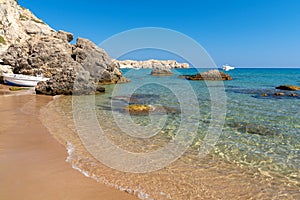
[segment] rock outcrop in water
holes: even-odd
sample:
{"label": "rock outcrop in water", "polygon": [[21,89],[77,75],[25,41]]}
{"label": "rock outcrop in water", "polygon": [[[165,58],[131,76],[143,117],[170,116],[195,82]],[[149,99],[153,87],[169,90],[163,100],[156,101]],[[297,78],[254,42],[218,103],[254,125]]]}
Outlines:
{"label": "rock outcrop in water", "polygon": [[150,113],[153,114],[176,114],[180,113],[180,110],[175,108],[163,106],[159,106],[155,105],[155,106],[150,105],[138,104],[132,104],[130,105],[125,107],[124,110],[129,113],[133,115],[149,115]]}
{"label": "rock outcrop in water", "polygon": [[300,87],[299,86],[287,85],[283,85],[276,87],[276,89],[283,90],[288,90],[293,91],[300,90]]}
{"label": "rock outcrop in water", "polygon": [[158,66],[156,67],[151,71],[151,75],[156,76],[170,76],[174,75],[173,72],[171,72],[170,68],[169,68],[165,66]]}
{"label": "rock outcrop in water", "polygon": [[128,82],[129,80],[124,77],[121,72],[112,62],[106,52],[87,39],[78,38],[75,45],[68,43],[73,40],[73,34],[63,31],[55,31],[39,19],[34,16],[30,11],[19,6],[15,0],[0,0],[0,24],[1,28],[0,35],[5,42],[0,43],[0,57],[3,65],[11,66],[14,73],[32,75],[41,74],[51,79],[46,82],[40,82],[35,89],[37,93],[52,95],[57,95],[62,94],[69,95],[74,93],[79,94],[88,94],[96,90],[103,91],[103,88],[98,88],[98,83],[108,84]]}
{"label": "rock outcrop in water", "polygon": [[131,68],[129,69],[135,68],[139,69],[140,68],[147,68],[145,69],[154,68],[159,68],[166,67],[170,69],[173,68],[189,68],[189,64],[187,63],[179,63],[175,60],[155,60],[151,59],[153,60],[140,61],[130,60],[126,60],[122,61],[116,60],[114,61],[116,64],[118,68]]}
{"label": "rock outcrop in water", "polygon": [[213,81],[226,80],[232,80],[231,76],[229,74],[225,74],[225,73],[218,70],[208,70],[210,71],[200,73],[195,75],[191,75],[179,76],[180,78],[184,78],[188,80],[209,80]]}

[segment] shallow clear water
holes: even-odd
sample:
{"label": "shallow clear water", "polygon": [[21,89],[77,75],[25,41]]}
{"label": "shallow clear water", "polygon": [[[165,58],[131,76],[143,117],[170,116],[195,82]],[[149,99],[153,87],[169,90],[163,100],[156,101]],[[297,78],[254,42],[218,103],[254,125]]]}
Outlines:
{"label": "shallow clear water", "polygon": [[[105,86],[107,93],[93,97],[60,97],[46,109],[42,118],[54,135],[63,143],[69,142],[75,149],[69,159],[74,166],[100,181],[135,194],[144,199],[204,199],[211,198],[232,199],[259,198],[300,199],[300,92],[296,90],[298,97],[287,96],[293,92],[285,92],[287,95],[282,97],[273,96],[276,86],[285,84],[294,85],[300,85],[300,69],[238,69],[228,72],[233,77],[233,81],[221,82],[187,81],[176,77],[180,74],[193,74],[198,72],[194,69],[184,69],[174,70],[175,76],[167,77],[158,77],[150,76],[150,70],[124,70],[125,76],[131,79],[130,83],[115,86],[111,85]],[[113,145],[138,157],[141,152],[147,155],[164,148],[173,141],[178,149],[168,149],[169,157],[152,155],[159,160],[148,164],[143,160],[138,161],[133,157],[123,157],[127,155],[114,153],[104,142],[99,142],[95,139],[92,144],[87,144],[80,132],[89,135],[95,128],[89,108],[93,111],[105,136]],[[130,104],[142,104],[151,105],[155,110],[149,115],[130,115],[125,108]],[[94,159],[98,157],[91,152],[88,145],[100,149],[98,153],[100,158],[107,160],[102,163]],[[222,131],[217,134],[211,134],[215,124],[221,126]],[[209,145],[206,154],[199,154],[205,145]],[[59,113],[62,118],[53,117],[50,121],[51,114],[55,112]],[[143,168],[144,173],[129,173],[139,168]],[[170,158],[171,162],[167,165],[163,165],[164,161]],[[58,127],[53,127],[54,121],[58,122]],[[127,167],[122,166],[118,161],[123,162]],[[269,95],[262,98],[263,92]],[[214,116],[213,111],[220,114]],[[156,166],[158,170],[151,171]],[[226,114],[225,120],[221,117]],[[84,149],[82,143],[86,145]]]}

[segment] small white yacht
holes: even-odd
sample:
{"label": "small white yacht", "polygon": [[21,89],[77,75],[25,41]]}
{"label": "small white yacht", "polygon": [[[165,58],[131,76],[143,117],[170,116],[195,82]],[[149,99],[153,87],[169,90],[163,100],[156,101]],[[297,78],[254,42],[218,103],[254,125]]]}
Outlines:
{"label": "small white yacht", "polygon": [[236,68],[227,64],[225,65],[223,65],[222,69],[225,71],[227,71],[235,69]]}

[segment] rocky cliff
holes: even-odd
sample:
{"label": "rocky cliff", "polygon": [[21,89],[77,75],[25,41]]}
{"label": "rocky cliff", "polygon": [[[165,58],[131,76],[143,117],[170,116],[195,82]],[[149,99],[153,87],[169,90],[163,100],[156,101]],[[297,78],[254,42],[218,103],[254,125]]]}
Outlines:
{"label": "rocky cliff", "polygon": [[46,77],[50,78],[49,81],[39,83],[35,90],[39,93],[52,95],[65,94],[73,94],[74,90],[80,94],[85,94],[96,90],[98,83],[119,83],[129,81],[122,74],[104,50],[98,47],[90,41],[79,37],[74,45],[70,44],[73,39],[73,34],[63,31],[55,31],[41,20],[36,17],[28,10],[19,6],[15,0],[0,0],[0,74],[3,68],[7,71],[11,70],[15,73],[19,73],[31,75],[35,75],[41,73]]}
{"label": "rocky cliff", "polygon": [[127,60],[121,61],[117,60],[113,61],[115,62],[118,68],[164,68],[166,67],[171,69],[172,68],[189,68],[189,64],[185,63],[179,63],[175,60],[149,60],[143,61]]}
{"label": "rocky cliff", "polygon": [[16,0],[0,0],[0,36],[1,40],[0,45],[0,53],[5,51],[11,44],[18,44],[24,42],[32,36],[35,35],[51,35],[55,33],[55,31],[41,20],[38,18],[27,9],[19,6]]}

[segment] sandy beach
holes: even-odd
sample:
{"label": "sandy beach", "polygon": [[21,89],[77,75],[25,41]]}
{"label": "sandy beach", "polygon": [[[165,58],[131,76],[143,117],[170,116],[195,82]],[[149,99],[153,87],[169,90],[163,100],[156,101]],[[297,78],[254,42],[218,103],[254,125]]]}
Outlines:
{"label": "sandy beach", "polygon": [[[65,162],[67,155],[66,149],[54,139],[38,119],[37,115],[41,107],[46,105],[53,98],[47,96],[29,95],[23,96],[0,96],[0,116],[1,120],[0,127],[0,199],[28,199],[32,200],[37,199],[100,199],[104,200],[121,199],[125,200],[136,199],[134,196],[117,190],[104,185],[86,177],[76,170],[72,169],[71,165]],[[22,110],[23,106],[33,100],[38,102],[35,106],[35,110]]]}
{"label": "sandy beach", "polygon": [[0,200],[76,200],[80,199],[123,200],[131,199],[154,200],[190,200],[273,199],[300,200],[300,60],[299,19],[300,1],[276,1],[272,4],[268,1],[212,1],[169,2],[163,1],[83,1],[77,3],[55,0],[50,1],[0,0]]}

